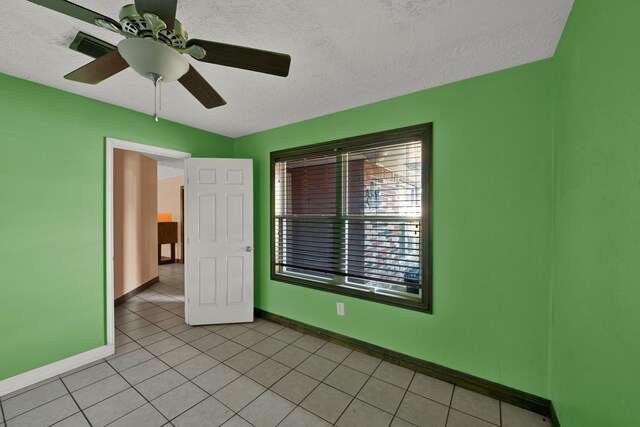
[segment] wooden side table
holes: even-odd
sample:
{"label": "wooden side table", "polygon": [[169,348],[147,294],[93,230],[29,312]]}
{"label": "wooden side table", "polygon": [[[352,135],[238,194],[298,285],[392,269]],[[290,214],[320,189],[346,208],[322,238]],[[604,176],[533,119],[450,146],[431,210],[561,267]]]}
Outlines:
{"label": "wooden side table", "polygon": [[[177,222],[158,222],[158,264],[168,264],[176,262],[175,251],[175,245],[178,241],[178,226]],[[171,255],[170,260],[162,260],[161,252],[161,248],[163,244],[171,244]]]}

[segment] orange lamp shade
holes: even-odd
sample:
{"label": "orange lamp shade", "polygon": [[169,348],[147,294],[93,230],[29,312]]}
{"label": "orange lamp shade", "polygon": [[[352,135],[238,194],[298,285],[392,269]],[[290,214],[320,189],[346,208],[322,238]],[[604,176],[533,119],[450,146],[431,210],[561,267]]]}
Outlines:
{"label": "orange lamp shade", "polygon": [[172,214],[170,213],[159,213],[157,216],[157,221],[160,222],[172,222]]}

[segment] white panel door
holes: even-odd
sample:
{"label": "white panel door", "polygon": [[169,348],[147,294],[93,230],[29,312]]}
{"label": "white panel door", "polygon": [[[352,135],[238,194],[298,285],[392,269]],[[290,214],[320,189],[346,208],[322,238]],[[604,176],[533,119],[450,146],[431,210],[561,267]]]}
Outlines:
{"label": "white panel door", "polygon": [[186,322],[191,325],[244,322],[251,322],[253,318],[253,227],[252,159],[216,159],[192,158],[187,161],[186,200],[186,277],[185,296]]}

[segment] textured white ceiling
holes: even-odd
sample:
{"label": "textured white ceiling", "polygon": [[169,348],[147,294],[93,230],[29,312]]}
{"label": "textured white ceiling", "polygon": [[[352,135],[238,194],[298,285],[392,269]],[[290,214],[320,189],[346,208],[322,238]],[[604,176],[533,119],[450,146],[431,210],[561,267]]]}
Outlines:
{"label": "textured white ceiling", "polygon": [[[292,56],[291,76],[283,78],[189,60],[229,103],[225,106],[207,111],[177,82],[163,86],[163,106],[161,117],[217,133],[234,137],[248,134],[538,60],[552,57],[574,0],[257,0],[212,1],[208,0],[179,0],[177,18],[185,25],[190,37],[217,41],[288,53]],[[0,39],[0,72],[146,113],[153,113],[153,84],[129,69],[95,86],[66,81],[62,76],[92,59],[67,48],[79,30],[116,44],[121,40],[120,36],[23,0],[3,0],[0,15],[4,34]],[[116,19],[123,3],[103,0],[73,0],[78,4]]]}

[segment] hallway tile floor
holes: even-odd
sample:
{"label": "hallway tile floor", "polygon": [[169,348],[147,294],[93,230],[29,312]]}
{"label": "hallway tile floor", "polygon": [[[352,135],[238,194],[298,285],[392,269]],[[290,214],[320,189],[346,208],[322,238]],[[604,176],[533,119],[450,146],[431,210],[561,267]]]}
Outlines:
{"label": "hallway tile floor", "polygon": [[196,426],[277,426],[286,427],[339,426],[375,427],[379,426],[478,427],[551,427],[550,421],[539,415],[375,358],[261,319],[245,324],[192,327],[184,323],[183,264],[160,265],[161,281],[116,308],[116,353],[110,357],[0,398],[0,427],[74,426]]}

